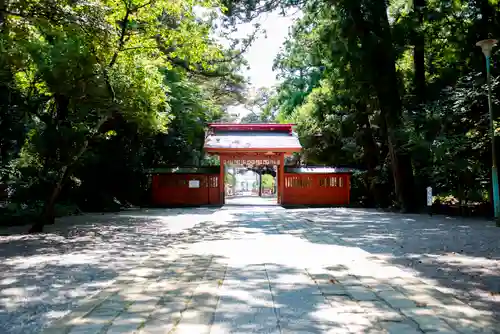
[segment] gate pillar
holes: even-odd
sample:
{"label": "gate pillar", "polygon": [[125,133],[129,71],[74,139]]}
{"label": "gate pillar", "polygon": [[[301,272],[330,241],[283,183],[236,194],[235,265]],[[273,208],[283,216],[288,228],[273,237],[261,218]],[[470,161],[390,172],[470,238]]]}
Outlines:
{"label": "gate pillar", "polygon": [[225,202],[225,177],[224,179],[225,173],[225,157],[222,155],[219,156],[220,163],[220,167],[219,184],[220,199],[220,203],[222,206]]}
{"label": "gate pillar", "polygon": [[280,156],[279,160],[278,173],[278,204],[284,204],[283,200],[285,188],[284,167],[285,163],[284,162],[284,156],[283,152]]}

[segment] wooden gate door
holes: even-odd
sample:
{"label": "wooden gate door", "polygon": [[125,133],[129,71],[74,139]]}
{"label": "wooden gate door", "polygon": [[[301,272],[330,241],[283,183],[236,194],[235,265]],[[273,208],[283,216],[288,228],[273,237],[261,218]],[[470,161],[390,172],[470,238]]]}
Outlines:
{"label": "wooden gate door", "polygon": [[208,204],[215,205],[220,204],[220,198],[219,185],[220,179],[218,175],[209,175],[208,178],[208,184],[207,188],[208,194]]}

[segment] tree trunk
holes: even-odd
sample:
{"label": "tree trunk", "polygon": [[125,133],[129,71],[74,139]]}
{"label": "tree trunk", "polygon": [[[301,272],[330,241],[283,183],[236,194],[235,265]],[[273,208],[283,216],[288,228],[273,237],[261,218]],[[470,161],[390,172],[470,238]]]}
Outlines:
{"label": "tree trunk", "polygon": [[462,184],[462,178],[463,177],[459,176],[458,189],[457,194],[458,192],[458,214],[461,216],[465,215],[464,214],[464,208],[463,204],[464,200],[464,190]]}
{"label": "tree trunk", "polygon": [[[380,137],[385,139],[381,141],[380,152],[380,165],[384,167],[391,164],[388,144],[387,139],[388,137],[387,126],[384,118],[381,116],[378,120],[380,127]],[[378,200],[378,204],[382,207],[386,208],[392,205],[393,199],[393,195],[395,187],[394,184],[394,179],[389,177],[386,183],[380,185],[379,190],[381,196]],[[383,173],[380,170],[379,173]]]}
{"label": "tree trunk", "polygon": [[[399,206],[402,212],[413,212],[417,210],[414,195],[414,183],[413,172],[410,155],[406,152],[398,151],[401,146],[401,142],[397,139],[394,128],[388,130],[388,145],[392,168],[393,177],[395,186],[395,191]],[[390,117],[386,115],[386,122],[389,122]]]}
{"label": "tree trunk", "polygon": [[61,191],[66,179],[68,175],[68,166],[64,166],[61,171],[60,176],[53,188],[51,192],[49,197],[48,197],[44,206],[44,210],[41,217],[33,224],[28,233],[42,233],[45,225],[54,224],[55,220],[55,207],[56,201]]}
{"label": "tree trunk", "polygon": [[232,172],[233,170],[233,178],[231,179],[232,183],[232,187],[233,195],[235,195],[236,185],[236,175],[237,175],[236,171],[236,167],[233,167]]}
{"label": "tree trunk", "polygon": [[62,94],[56,94],[54,95],[54,99],[56,106],[56,126],[60,126],[60,123],[65,123],[69,113],[70,103],[70,99],[66,96]]}
{"label": "tree trunk", "polygon": [[377,173],[376,169],[379,161],[379,150],[373,137],[372,129],[369,120],[367,106],[365,102],[361,102],[356,105],[356,120],[359,127],[360,134],[359,139],[359,144],[363,149],[363,159],[364,163],[367,168],[367,174],[366,181],[368,188],[368,193],[367,200],[365,204],[370,207],[375,206],[380,196],[377,185],[375,184],[375,180]]}
{"label": "tree trunk", "polygon": [[[44,211],[41,218],[33,224],[28,233],[39,233],[43,232],[44,226],[48,224],[53,224],[55,220],[55,205],[57,200],[66,180],[69,175],[69,171],[72,166],[78,161],[88,148],[89,142],[91,138],[87,138],[82,145],[80,149],[72,158],[69,163],[61,168],[60,175],[53,188],[50,195],[47,199],[44,207]],[[111,117],[108,115],[101,118],[94,129],[98,132],[101,128],[101,126]]]}
{"label": "tree trunk", "polygon": [[6,25],[5,22],[7,18],[6,15],[5,11],[7,7],[7,0],[0,0],[0,33],[2,33],[6,32],[6,28],[5,30]]}
{"label": "tree trunk", "polygon": [[402,128],[402,104],[398,88],[398,82],[396,74],[394,55],[390,28],[387,15],[386,7],[381,13],[381,26],[380,31],[382,39],[381,45],[375,49],[376,56],[372,58],[375,62],[373,64],[377,74],[375,78],[379,78],[376,86],[378,99],[387,124],[388,136],[388,145],[391,158],[394,182],[396,195],[402,210],[406,212],[415,211],[414,190],[414,179],[411,158],[408,152],[401,150],[404,142],[397,132],[397,130]]}
{"label": "tree trunk", "polygon": [[426,100],[426,88],[425,65],[425,39],[423,30],[424,16],[426,5],[426,0],[414,0],[414,10],[417,27],[414,32],[413,42],[414,46],[413,54],[414,70],[415,75],[414,79],[415,91],[415,95],[417,104],[423,104]]}
{"label": "tree trunk", "polygon": [[259,175],[259,197],[262,197],[262,173],[257,174]]}
{"label": "tree trunk", "polygon": [[476,35],[475,40],[478,41],[482,39],[491,38],[495,38],[493,34],[495,25],[494,19],[495,15],[495,9],[490,0],[479,0],[474,2],[475,6],[479,11],[481,19],[477,21],[476,31]]}
{"label": "tree trunk", "polygon": [[[424,106],[427,100],[426,93],[426,79],[425,56],[425,35],[423,30],[424,24],[424,20],[426,9],[426,0],[414,0],[413,3],[414,18],[416,26],[413,32],[413,39],[414,87],[414,100],[419,116],[414,126],[417,133],[423,131],[425,140],[429,143],[433,140],[432,132],[427,129],[426,124],[427,115]],[[427,167],[432,166],[432,159],[431,146],[428,151],[420,153],[420,158],[414,160],[415,170],[420,171],[416,176],[416,184],[417,203],[420,208],[425,205],[426,191],[426,187],[432,186],[431,178],[427,171]]]}
{"label": "tree trunk", "polygon": [[[402,128],[402,104],[396,72],[396,64],[393,49],[392,35],[387,14],[387,5],[383,2],[371,2],[366,4],[367,8],[362,11],[360,6],[349,3],[348,7],[361,39],[361,45],[363,52],[363,61],[370,67],[366,70],[371,74],[372,84],[375,88],[381,111],[387,127],[388,143],[397,201],[402,211],[408,212],[416,210],[414,199],[414,179],[410,154],[402,150],[404,142],[397,131]],[[367,14],[372,19],[368,22],[366,18]]]}

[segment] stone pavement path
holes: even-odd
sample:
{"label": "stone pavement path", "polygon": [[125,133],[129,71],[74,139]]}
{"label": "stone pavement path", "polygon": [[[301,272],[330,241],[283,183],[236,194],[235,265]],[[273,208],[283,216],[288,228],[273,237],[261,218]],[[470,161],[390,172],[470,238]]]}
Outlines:
{"label": "stone pavement path", "polygon": [[[362,245],[359,240],[354,240],[352,232],[361,224],[366,227],[376,224],[389,228],[388,222],[404,225],[404,219],[423,220],[425,217],[374,213],[346,209],[306,210],[287,210],[277,207],[228,207],[205,214],[202,219],[179,214],[177,224],[188,224],[190,229],[182,229],[164,236],[165,247],[157,247],[133,267],[121,271],[114,281],[98,293],[90,296],[65,316],[52,323],[43,333],[49,334],[64,333],[213,333],[396,333],[499,333],[500,327],[492,300],[490,308],[469,305],[437,280],[421,275],[419,271],[391,260],[390,250],[382,247],[372,249],[378,242],[375,236],[391,237],[394,231],[388,230],[383,234],[365,232],[360,238],[372,237],[370,246]],[[429,223],[419,222],[427,226],[438,226],[440,217]],[[492,257],[491,261],[498,266],[499,257]],[[414,237],[426,241],[417,232]],[[474,223],[469,223],[469,228],[474,229]],[[489,234],[499,233],[492,229]]]}

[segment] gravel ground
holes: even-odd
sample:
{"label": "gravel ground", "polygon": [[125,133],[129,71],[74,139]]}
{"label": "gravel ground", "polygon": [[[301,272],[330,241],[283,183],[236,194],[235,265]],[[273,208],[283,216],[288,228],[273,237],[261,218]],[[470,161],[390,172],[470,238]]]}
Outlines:
{"label": "gravel ground", "polygon": [[[55,319],[64,316],[84,298],[96,293],[109,284],[119,275],[137,266],[150,254],[176,243],[188,242],[196,231],[191,228],[198,224],[213,220],[214,209],[128,211],[119,214],[89,215],[63,218],[48,229],[48,233],[33,236],[21,235],[14,229],[0,233],[0,261],[0,334],[24,334],[37,333]],[[271,209],[261,213],[250,210],[232,216],[232,223],[244,228],[246,223],[256,219],[269,222],[268,227],[262,224],[260,233],[276,234],[275,225],[286,220],[301,228],[338,237],[350,246],[360,248],[373,254],[374,258],[409,268],[417,272],[420,276],[434,281],[440,286],[477,308],[491,310],[500,315],[500,229],[490,222],[478,220],[385,213],[368,210],[346,209],[307,209],[279,211],[274,221]],[[194,239],[218,237],[209,231],[205,231]],[[220,211],[220,218],[225,214]]]}
{"label": "gravel ground", "polygon": [[139,265],[150,253],[158,251],[168,246],[174,235],[181,235],[185,230],[206,219],[215,210],[207,209],[195,209],[191,210],[153,210],[137,212],[124,212],[120,214],[88,215],[62,218],[54,225],[47,228],[47,233],[36,235],[21,235],[18,228],[0,231],[0,334],[23,334],[38,333],[52,321],[65,315],[85,298],[97,293],[113,282],[118,275]]}

